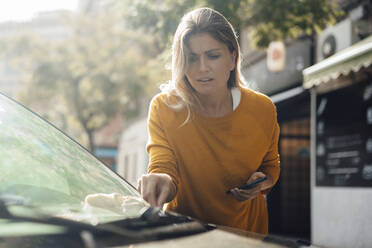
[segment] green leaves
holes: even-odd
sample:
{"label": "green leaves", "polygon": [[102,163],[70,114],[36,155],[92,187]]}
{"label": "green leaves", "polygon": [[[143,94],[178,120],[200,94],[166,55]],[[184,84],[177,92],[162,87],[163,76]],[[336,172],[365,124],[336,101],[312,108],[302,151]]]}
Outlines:
{"label": "green leaves", "polygon": [[268,0],[255,0],[246,5],[244,9],[251,9],[248,18],[244,18],[241,20],[252,29],[255,46],[264,48],[267,47],[270,41],[293,39],[301,35],[315,35],[315,32],[324,29],[326,25],[335,22],[336,18],[340,18],[342,16],[342,12],[335,6],[333,2],[325,0],[303,0],[299,1],[287,0],[278,0],[274,1]]}
{"label": "green leaves", "polygon": [[[270,41],[292,39],[304,34],[309,35],[313,35],[315,31],[322,30],[328,24],[333,22],[343,14],[332,1],[324,0],[228,0],[195,0],[189,1],[179,0],[175,1],[131,0],[121,1],[123,11],[128,22],[132,27],[142,29],[155,35],[160,44],[160,50],[169,47],[172,37],[182,16],[190,10],[195,8],[204,6],[213,8],[222,13],[232,24],[238,33],[242,27],[248,27],[253,35],[253,45],[262,48],[266,48]],[[130,10],[124,11],[128,5]]]}
{"label": "green leaves", "polygon": [[[24,103],[48,118],[54,123],[59,124],[72,136],[93,150],[93,135],[119,113],[127,119],[137,117],[142,107],[140,99],[146,97],[146,87],[152,83],[148,73],[143,69],[147,67],[147,62],[157,56],[156,50],[152,44],[153,40],[147,36],[127,29],[115,15],[107,15],[91,17],[85,16],[80,16],[72,23],[73,35],[66,41],[51,44],[42,40],[35,40],[31,37],[26,37],[16,41],[20,48],[13,49],[21,56],[16,56],[20,63],[32,65],[24,69],[24,73],[30,75],[29,79],[24,82],[25,87],[21,98]],[[20,42],[24,39],[28,42]]]}

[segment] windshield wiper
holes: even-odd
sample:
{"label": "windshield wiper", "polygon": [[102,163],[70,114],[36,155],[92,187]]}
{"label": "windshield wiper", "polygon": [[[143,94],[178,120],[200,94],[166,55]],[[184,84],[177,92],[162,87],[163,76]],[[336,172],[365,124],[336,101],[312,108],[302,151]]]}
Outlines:
{"label": "windshield wiper", "polygon": [[[11,201],[7,202],[4,198],[0,198],[0,218],[7,219],[16,222],[30,222],[44,224],[61,226],[67,228],[66,232],[76,232],[81,234],[86,231],[92,234],[97,240],[105,239],[105,244],[110,241],[111,245],[136,243],[190,235],[207,231],[206,225],[187,217],[175,215],[166,214],[159,209],[151,207],[138,218],[134,218],[102,224],[94,225],[58,217],[54,217],[43,214],[37,211],[35,207],[29,205],[25,205],[20,202]],[[30,208],[36,212],[35,216],[30,217],[26,216],[13,215],[8,209],[8,205],[19,205],[26,208]],[[105,237],[111,236],[108,242]]]}
{"label": "windshield wiper", "polygon": [[26,199],[20,196],[15,195],[11,194],[6,194],[2,193],[1,195],[0,193],[0,201],[1,201],[7,205],[26,205],[29,201]]}
{"label": "windshield wiper", "polygon": [[8,210],[7,207],[1,199],[0,200],[0,218],[9,218],[11,215]]}
{"label": "windshield wiper", "polygon": [[24,198],[16,195],[0,193],[0,217],[2,217],[7,218],[11,216],[10,212],[8,210],[8,206],[12,205],[23,206],[27,204],[28,202],[29,201]]}
{"label": "windshield wiper", "polygon": [[[22,197],[10,196],[2,194],[0,197],[0,218],[7,219],[14,221],[19,221],[30,222],[55,225],[66,227],[71,230],[85,230],[95,232],[111,232],[119,235],[130,236],[138,236],[136,233],[129,230],[123,230],[119,228],[108,225],[103,226],[105,227],[96,226],[63,218],[46,215],[37,211],[36,207],[24,203],[28,201],[22,201],[21,198]],[[31,217],[29,216],[15,215],[10,212],[8,207],[14,205],[23,207],[35,211],[35,215]]]}
{"label": "windshield wiper", "polygon": [[[215,228],[215,226],[203,223],[189,217],[170,212],[164,212],[157,208],[153,207],[149,207],[139,218],[129,218],[108,223],[111,225],[127,229],[134,230],[140,234],[144,239],[148,241],[153,240],[158,240],[177,237],[186,236],[199,233],[205,232]],[[102,224],[99,226],[103,226],[107,224]]]}

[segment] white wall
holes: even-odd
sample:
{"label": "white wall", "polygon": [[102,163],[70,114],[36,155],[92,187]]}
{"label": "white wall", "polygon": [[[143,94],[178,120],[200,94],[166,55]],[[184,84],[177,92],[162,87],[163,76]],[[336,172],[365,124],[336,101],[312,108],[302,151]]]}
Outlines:
{"label": "white wall", "polygon": [[117,173],[122,176],[133,185],[137,187],[137,181],[139,177],[147,172],[148,156],[145,149],[147,141],[147,118],[143,118],[129,126],[126,130],[123,131],[120,139],[119,148],[118,160]]}
{"label": "white wall", "polygon": [[314,244],[322,245],[326,247],[338,247],[336,248],[350,247],[354,248],[361,247],[372,248],[372,190],[369,188],[342,188],[312,187],[312,239]]}
{"label": "white wall", "polygon": [[372,248],[372,188],[350,187],[317,187],[315,184],[315,170],[316,166],[315,161],[315,100],[316,95],[314,88],[311,94],[311,170],[311,228],[312,244],[330,248]]}

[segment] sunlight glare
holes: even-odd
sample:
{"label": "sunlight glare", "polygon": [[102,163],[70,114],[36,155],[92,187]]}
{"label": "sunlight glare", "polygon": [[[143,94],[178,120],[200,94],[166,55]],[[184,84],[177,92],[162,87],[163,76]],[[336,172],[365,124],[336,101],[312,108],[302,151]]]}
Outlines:
{"label": "sunlight glare", "polygon": [[60,1],[52,0],[31,0],[33,1],[25,0],[13,0],[9,1],[0,1],[0,22],[9,21],[27,21],[34,17],[38,12],[56,10],[64,9],[73,11],[77,9],[78,4],[78,0],[66,0]]}

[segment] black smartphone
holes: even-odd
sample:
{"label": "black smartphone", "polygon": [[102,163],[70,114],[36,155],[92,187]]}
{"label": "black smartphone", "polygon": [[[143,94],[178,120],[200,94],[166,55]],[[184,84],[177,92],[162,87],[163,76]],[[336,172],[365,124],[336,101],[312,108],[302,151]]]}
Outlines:
{"label": "black smartphone", "polygon": [[[237,188],[240,189],[249,189],[253,188],[258,184],[268,179],[266,178],[268,177],[262,177],[264,178],[260,178],[253,181],[247,184],[243,185]],[[229,190],[225,193],[229,194],[232,192]]]}

